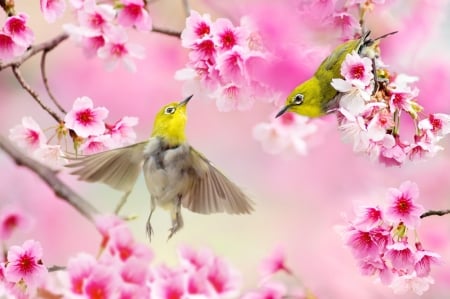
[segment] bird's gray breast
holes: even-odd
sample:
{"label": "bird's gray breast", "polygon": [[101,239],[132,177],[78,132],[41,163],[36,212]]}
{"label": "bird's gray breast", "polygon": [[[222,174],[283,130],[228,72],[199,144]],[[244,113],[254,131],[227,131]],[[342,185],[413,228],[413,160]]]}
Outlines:
{"label": "bird's gray breast", "polygon": [[143,170],[147,187],[151,195],[156,199],[158,204],[164,204],[172,201],[180,195],[185,194],[191,183],[192,179],[189,174],[189,170],[191,165],[190,160],[190,147],[187,143],[174,147],[170,147],[160,138],[152,138],[148,144],[144,151],[144,161]]}

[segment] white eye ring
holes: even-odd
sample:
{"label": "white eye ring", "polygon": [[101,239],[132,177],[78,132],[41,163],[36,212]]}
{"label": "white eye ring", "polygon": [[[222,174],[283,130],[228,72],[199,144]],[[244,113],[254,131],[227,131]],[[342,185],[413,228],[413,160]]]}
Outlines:
{"label": "white eye ring", "polygon": [[165,114],[173,114],[175,112],[176,108],[172,106],[170,106],[165,109]]}
{"label": "white eye ring", "polygon": [[294,99],[293,103],[296,105],[299,105],[303,103],[304,96],[301,94],[297,94]]}

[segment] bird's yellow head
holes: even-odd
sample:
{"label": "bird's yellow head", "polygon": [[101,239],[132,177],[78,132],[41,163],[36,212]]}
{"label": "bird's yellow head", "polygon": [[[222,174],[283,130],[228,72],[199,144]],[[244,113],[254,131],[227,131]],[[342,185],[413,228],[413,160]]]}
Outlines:
{"label": "bird's yellow head", "polygon": [[187,119],[186,106],[189,101],[193,96],[192,94],[181,102],[175,102],[165,105],[157,114],[155,118],[153,130],[151,137],[160,137],[164,139],[169,145],[174,146],[178,145],[186,141],[185,130],[186,123]]}
{"label": "bird's yellow head", "polygon": [[316,78],[312,76],[312,78],[304,82],[298,86],[291,92],[287,98],[285,105],[278,113],[276,116],[277,118],[286,112],[293,112],[303,116],[312,117],[317,117],[325,114],[321,102],[320,85],[316,82]]}

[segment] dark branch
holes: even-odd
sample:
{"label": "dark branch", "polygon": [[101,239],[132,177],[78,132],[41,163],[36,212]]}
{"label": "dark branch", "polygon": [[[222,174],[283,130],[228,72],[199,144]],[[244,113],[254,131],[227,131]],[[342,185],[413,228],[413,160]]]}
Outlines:
{"label": "dark branch", "polygon": [[37,45],[33,46],[26,52],[20,57],[4,65],[0,64],[0,71],[6,68],[16,66],[16,68],[33,56],[42,51],[49,51],[53,49],[62,42],[68,38],[68,35],[65,33],[63,33],[59,35],[50,40]]}
{"label": "dark branch", "polygon": [[85,217],[93,223],[95,215],[99,213],[94,207],[76,193],[62,181],[58,177],[55,171],[31,158],[27,156],[19,150],[8,140],[4,137],[0,135],[0,148],[14,160],[17,165],[26,167],[38,175],[54,192],[57,196],[65,201],[72,206]]}
{"label": "dark branch", "polygon": [[58,109],[64,114],[66,114],[66,112],[56,99],[51,91],[48,83],[48,79],[46,75],[45,64],[46,66],[46,57],[48,53],[51,50],[46,50],[48,49],[44,50],[42,54],[40,68],[41,66],[41,76],[46,90],[49,96]]}
{"label": "dark branch", "polygon": [[179,38],[181,38],[181,33],[182,32],[173,30],[162,28],[161,28],[153,26],[152,31],[153,32],[154,32],[171,36]]}
{"label": "dark branch", "polygon": [[34,91],[28,83],[26,83],[19,70],[17,66],[12,66],[12,71],[22,87],[30,94],[41,107],[42,108],[59,123],[62,123],[62,119],[52,110],[43,103],[36,91]]}
{"label": "dark branch", "polygon": [[51,266],[47,268],[49,272],[64,271],[68,269],[64,266],[60,266],[54,265],[55,266]]}
{"label": "dark branch", "polygon": [[450,209],[448,210],[431,210],[424,213],[419,217],[422,218],[423,218],[431,216],[443,216],[447,214],[450,214]]}

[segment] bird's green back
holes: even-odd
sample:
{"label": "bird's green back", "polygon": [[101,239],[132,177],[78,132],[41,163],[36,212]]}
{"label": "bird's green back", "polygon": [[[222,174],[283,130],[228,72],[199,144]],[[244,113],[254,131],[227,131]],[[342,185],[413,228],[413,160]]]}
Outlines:
{"label": "bird's green back", "polygon": [[[342,78],[341,73],[341,66],[347,55],[353,51],[359,52],[361,46],[367,38],[367,33],[359,39],[351,40],[337,46],[328,57],[323,60],[312,77],[298,86],[291,92],[287,98],[286,104],[287,110],[309,117],[316,117],[324,115],[332,106],[332,101],[338,93],[331,85],[332,79],[337,78]],[[303,97],[303,102],[300,104],[295,104],[295,99],[300,93]]]}

